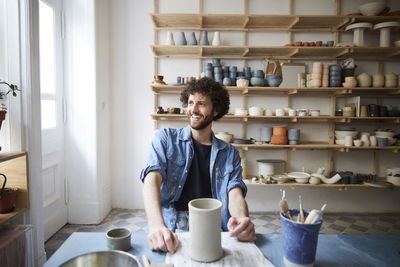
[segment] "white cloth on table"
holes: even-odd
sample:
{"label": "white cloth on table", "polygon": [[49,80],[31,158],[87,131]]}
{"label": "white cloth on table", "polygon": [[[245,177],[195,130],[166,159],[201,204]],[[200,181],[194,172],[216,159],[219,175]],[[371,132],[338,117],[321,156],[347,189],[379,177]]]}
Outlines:
{"label": "white cloth on table", "polygon": [[274,266],[268,259],[267,260],[257,246],[252,242],[241,242],[230,236],[228,232],[223,232],[221,235],[221,241],[224,254],[220,260],[208,263],[195,261],[190,258],[190,232],[183,232],[181,233],[177,233],[180,243],[178,250],[173,254],[167,252],[166,263],[170,263],[174,264],[174,267],[199,267],[203,266],[212,267],[233,267],[252,266],[256,267],[259,266],[261,267]]}

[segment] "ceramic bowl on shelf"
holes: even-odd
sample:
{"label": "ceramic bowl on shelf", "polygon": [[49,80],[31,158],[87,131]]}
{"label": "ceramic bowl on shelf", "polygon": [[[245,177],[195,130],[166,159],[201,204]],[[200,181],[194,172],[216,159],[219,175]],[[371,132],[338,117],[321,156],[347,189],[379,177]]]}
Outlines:
{"label": "ceramic bowl on shelf", "polygon": [[295,179],[297,183],[307,183],[310,177],[310,174],[303,172],[291,172],[287,174],[288,177],[292,179]]}
{"label": "ceramic bowl on shelf", "polygon": [[236,108],[234,114],[236,116],[247,116],[248,114],[248,110],[244,108]]}
{"label": "ceramic bowl on shelf", "polygon": [[335,143],[339,145],[344,145],[345,142],[344,139],[337,139],[336,138]]}
{"label": "ceramic bowl on shelf", "polygon": [[359,8],[360,13],[365,16],[375,16],[377,15],[385,9],[386,5],[385,1],[375,1],[377,2],[372,2],[361,5]]}
{"label": "ceramic bowl on shelf", "polygon": [[231,143],[233,139],[233,134],[231,134],[227,132],[216,132],[215,135],[217,138],[229,143]]}
{"label": "ceramic bowl on shelf", "polygon": [[[277,181],[279,185],[280,184],[287,182],[287,181],[291,179],[286,175],[284,174],[279,174],[277,175],[272,175],[271,177],[272,179]],[[400,178],[399,179],[400,181]]]}
{"label": "ceramic bowl on shelf", "polygon": [[392,138],[397,134],[395,132],[387,131],[376,131],[374,132],[377,137],[381,137]]}
{"label": "ceramic bowl on shelf", "polygon": [[260,116],[264,115],[264,109],[261,107],[253,106],[255,107],[250,107],[249,110],[249,115],[252,116]]}

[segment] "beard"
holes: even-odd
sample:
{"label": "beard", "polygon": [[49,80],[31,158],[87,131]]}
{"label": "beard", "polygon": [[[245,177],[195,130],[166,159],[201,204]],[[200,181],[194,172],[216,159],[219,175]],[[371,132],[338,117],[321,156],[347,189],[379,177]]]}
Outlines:
{"label": "beard", "polygon": [[[189,116],[189,122],[192,129],[197,130],[201,130],[205,128],[212,123],[213,119],[212,115],[210,114],[204,117],[200,114],[192,114],[190,115]],[[203,120],[202,120],[198,122],[193,122],[191,117],[192,115],[196,115],[199,116],[199,115],[203,117]]]}

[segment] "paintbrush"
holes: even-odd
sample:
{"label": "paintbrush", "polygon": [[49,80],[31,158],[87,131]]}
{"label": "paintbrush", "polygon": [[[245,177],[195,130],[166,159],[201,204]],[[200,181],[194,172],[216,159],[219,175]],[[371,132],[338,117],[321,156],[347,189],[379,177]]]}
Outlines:
{"label": "paintbrush", "polygon": [[288,204],[285,198],[285,190],[280,189],[282,196],[282,197],[279,203],[280,208],[282,213],[286,218],[291,219],[290,212],[288,206]]}
{"label": "paintbrush", "polygon": [[301,199],[301,195],[299,195],[299,214],[297,219],[297,223],[298,222],[304,223],[305,219],[303,210],[302,205]]}

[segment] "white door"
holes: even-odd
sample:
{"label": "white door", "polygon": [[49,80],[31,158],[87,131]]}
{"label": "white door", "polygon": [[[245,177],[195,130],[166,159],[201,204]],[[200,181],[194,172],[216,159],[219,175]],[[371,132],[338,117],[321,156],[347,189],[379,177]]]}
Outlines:
{"label": "white door", "polygon": [[62,5],[61,0],[39,0],[39,34],[40,68],[41,115],[42,135],[42,168],[43,190],[44,226],[44,239],[47,240],[63,226],[67,223],[67,202],[65,188],[66,183],[64,167],[64,119],[62,53],[62,36],[61,9]]}

